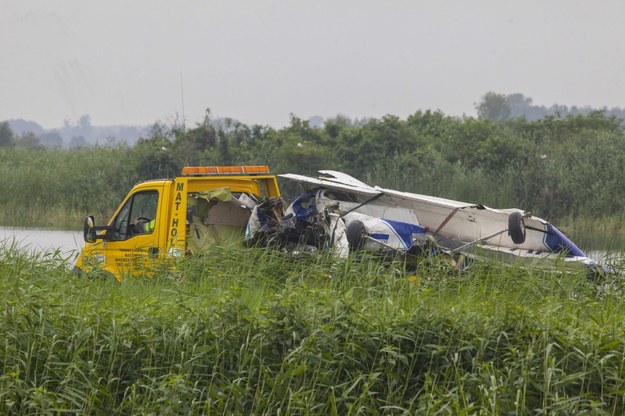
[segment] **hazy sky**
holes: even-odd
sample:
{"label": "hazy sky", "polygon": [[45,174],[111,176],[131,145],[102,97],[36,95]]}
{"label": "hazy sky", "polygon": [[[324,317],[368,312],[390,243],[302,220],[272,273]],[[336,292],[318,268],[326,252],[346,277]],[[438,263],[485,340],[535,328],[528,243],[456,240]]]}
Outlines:
{"label": "hazy sky", "polygon": [[88,113],[93,125],[145,124],[182,118],[183,108],[187,126],[202,120],[206,107],[216,116],[228,116],[246,123],[280,127],[288,124],[290,112],[303,119],[316,115],[331,117],[340,113],[353,118],[379,117],[389,113],[404,118],[420,109],[439,109],[450,115],[475,115],[474,105],[487,92],[522,93],[541,105],[559,104],[600,107],[625,107],[625,1],[523,0],[342,1],[334,0],[295,1],[123,0],[0,0],[0,120],[19,118],[36,121],[45,128],[60,127],[65,119],[73,121]]}

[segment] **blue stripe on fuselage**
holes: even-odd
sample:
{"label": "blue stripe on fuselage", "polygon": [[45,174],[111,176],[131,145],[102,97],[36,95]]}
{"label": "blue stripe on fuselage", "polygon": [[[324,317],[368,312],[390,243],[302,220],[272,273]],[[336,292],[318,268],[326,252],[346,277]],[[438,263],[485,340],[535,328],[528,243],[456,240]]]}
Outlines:
{"label": "blue stripe on fuselage", "polygon": [[546,247],[548,247],[552,252],[559,253],[564,251],[567,252],[567,256],[577,256],[586,257],[582,250],[580,249],[559,230],[553,225],[548,223],[546,233],[543,241]]}
{"label": "blue stripe on fuselage", "polygon": [[408,249],[411,248],[413,242],[412,235],[415,234],[425,233],[426,231],[424,227],[416,224],[397,221],[386,219],[379,219],[389,226],[389,227],[397,236],[402,242],[407,250]]}

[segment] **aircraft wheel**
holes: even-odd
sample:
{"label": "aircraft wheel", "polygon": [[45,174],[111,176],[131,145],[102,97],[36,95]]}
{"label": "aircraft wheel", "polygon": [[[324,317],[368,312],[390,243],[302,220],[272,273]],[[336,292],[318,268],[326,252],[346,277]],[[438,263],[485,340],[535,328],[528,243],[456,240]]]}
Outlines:
{"label": "aircraft wheel", "polygon": [[514,212],[509,215],[508,222],[508,234],[512,240],[516,244],[521,244],[525,242],[526,236],[526,230],[522,214],[519,212]]}
{"label": "aircraft wheel", "polygon": [[361,249],[365,242],[366,229],[364,225],[361,221],[356,220],[351,222],[347,227],[346,232],[346,236],[349,244],[349,248],[353,251]]}

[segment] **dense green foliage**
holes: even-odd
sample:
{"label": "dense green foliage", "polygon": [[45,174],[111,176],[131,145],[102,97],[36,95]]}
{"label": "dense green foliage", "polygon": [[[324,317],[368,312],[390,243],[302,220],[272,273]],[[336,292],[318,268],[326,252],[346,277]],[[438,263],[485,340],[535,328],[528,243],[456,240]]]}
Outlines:
{"label": "dense green foliage", "polygon": [[400,265],[384,265],[374,262],[331,261],[323,256],[295,259],[274,251],[213,248],[207,256],[185,260],[176,272],[166,273],[151,281],[129,280],[119,284],[94,275],[74,279],[55,255],[28,256],[9,246],[0,248],[0,340],[0,414],[331,414],[597,414],[622,415],[625,411],[625,319],[622,281],[591,282],[583,275],[545,275],[487,264],[457,276],[443,263],[424,264],[417,274],[405,274]]}
{"label": "dense green foliage", "polygon": [[[619,121],[597,112],[564,118],[548,117],[531,123],[521,118],[497,122],[487,119],[449,117],[439,112],[416,112],[404,120],[394,116],[355,122],[341,116],[326,121],[323,127],[313,127],[293,115],[290,125],[279,130],[229,121],[217,123],[208,120],[190,129],[155,124],[149,136],[138,141],[135,146],[108,146],[74,150],[0,148],[0,173],[4,180],[0,182],[0,223],[14,225],[24,224],[65,226],[80,223],[80,218],[88,212],[107,217],[134,182],[143,179],[175,176],[183,165],[268,164],[276,174],[290,172],[314,175],[318,169],[341,170],[372,184],[499,207],[517,206],[554,222],[578,222],[582,218],[593,223],[622,224],[625,207],[625,195],[623,191],[625,158],[625,137]],[[295,187],[284,186],[290,197]]]}

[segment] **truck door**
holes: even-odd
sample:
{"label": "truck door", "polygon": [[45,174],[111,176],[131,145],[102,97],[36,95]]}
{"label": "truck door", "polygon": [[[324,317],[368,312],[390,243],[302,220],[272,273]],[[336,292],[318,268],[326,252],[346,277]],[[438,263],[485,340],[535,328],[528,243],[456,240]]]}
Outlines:
{"label": "truck door", "polygon": [[159,229],[163,227],[159,222],[159,200],[162,196],[158,189],[150,189],[136,192],[128,198],[112,222],[114,229],[112,238],[105,242],[106,260],[107,268],[114,270],[121,276],[132,274],[143,274],[152,267],[159,254]]}

